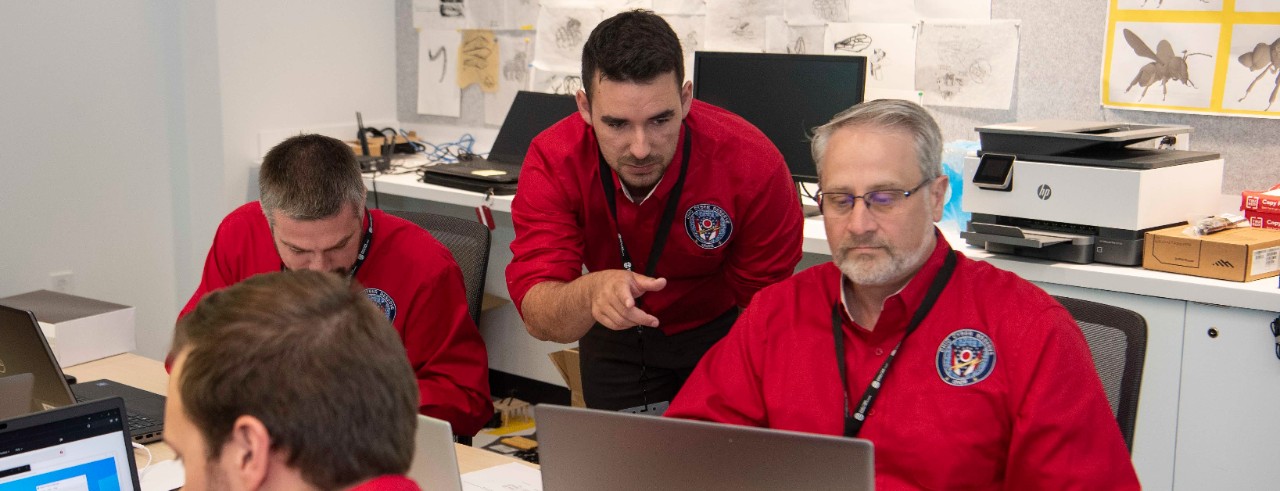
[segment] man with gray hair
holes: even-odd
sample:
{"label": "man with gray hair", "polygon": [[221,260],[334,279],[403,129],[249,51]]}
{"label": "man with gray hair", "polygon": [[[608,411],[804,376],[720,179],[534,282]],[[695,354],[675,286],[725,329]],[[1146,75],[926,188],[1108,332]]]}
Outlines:
{"label": "man with gray hair", "polygon": [[200,284],[179,317],[187,315],[205,295],[257,274],[285,270],[313,270],[335,272],[366,286],[365,293],[380,308],[398,332],[418,381],[420,413],[450,422],[456,435],[473,436],[492,416],[493,409],[489,391],[487,355],[482,338],[469,315],[461,272],[450,252],[423,229],[406,220],[365,207],[366,191],[354,154],[344,142],[320,135],[300,135],[286,140],[267,152],[259,176],[260,201],[244,204],[222,220],[210,249]]}
{"label": "man with gray hair", "polygon": [[1081,332],[1066,310],[1037,287],[1011,273],[969,259],[952,249],[933,224],[941,218],[948,180],[940,171],[941,137],[937,125],[924,108],[906,101],[880,100],[853,106],[814,131],[813,150],[819,176],[818,198],[833,259],[760,291],[729,333],[702,360],[665,415],[669,416],[869,439],[875,445],[876,488],[1137,489],[1137,477]]}

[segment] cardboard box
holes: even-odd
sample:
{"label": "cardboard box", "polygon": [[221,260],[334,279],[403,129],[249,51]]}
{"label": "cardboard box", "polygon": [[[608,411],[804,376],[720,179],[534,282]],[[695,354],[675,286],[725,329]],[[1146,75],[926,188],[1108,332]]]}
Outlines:
{"label": "cardboard box", "polygon": [[1249,221],[1250,225],[1255,228],[1263,228],[1280,230],[1280,213],[1266,213],[1247,210],[1244,214],[1245,218]]}
{"label": "cardboard box", "polygon": [[583,396],[578,347],[547,354],[562,376],[571,392],[571,405],[575,407],[586,407]]}
{"label": "cardboard box", "polygon": [[135,330],[136,308],[47,290],[40,290],[1,299],[0,304],[33,312],[43,331],[57,360],[62,367],[68,367],[122,353],[130,352],[136,349]]}
{"label": "cardboard box", "polygon": [[1248,281],[1280,275],[1280,231],[1254,228],[1238,228],[1198,237],[1187,236],[1182,233],[1184,226],[1177,226],[1145,233],[1143,267],[1147,269],[1235,281]]}
{"label": "cardboard box", "polygon": [[1280,184],[1267,191],[1243,191],[1240,210],[1274,214],[1280,214]]}

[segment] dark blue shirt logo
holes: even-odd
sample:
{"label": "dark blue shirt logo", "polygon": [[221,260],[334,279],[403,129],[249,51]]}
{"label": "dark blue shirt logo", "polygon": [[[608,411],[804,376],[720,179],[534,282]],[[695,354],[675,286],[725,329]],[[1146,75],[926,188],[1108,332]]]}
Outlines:
{"label": "dark blue shirt logo", "polygon": [[373,301],[384,313],[389,321],[394,321],[396,314],[396,305],[394,299],[383,290],[375,288],[366,288],[365,293],[371,301]]}
{"label": "dark blue shirt logo", "polygon": [[724,245],[728,240],[733,230],[733,224],[727,212],[721,207],[711,204],[698,204],[689,208],[685,215],[685,228],[690,238],[700,247],[704,249],[714,249]]}

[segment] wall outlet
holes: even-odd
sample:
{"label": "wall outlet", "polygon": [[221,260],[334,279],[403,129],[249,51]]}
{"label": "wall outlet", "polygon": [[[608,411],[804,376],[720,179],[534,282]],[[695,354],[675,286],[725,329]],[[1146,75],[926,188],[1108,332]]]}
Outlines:
{"label": "wall outlet", "polygon": [[61,293],[72,294],[74,289],[74,277],[72,271],[62,271],[50,273],[50,285],[52,290]]}

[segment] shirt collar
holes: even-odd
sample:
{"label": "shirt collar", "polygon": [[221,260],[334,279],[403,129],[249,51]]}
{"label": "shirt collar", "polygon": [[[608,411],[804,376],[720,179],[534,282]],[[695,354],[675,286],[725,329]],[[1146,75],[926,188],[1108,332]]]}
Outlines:
{"label": "shirt collar", "polygon": [[[936,226],[934,232],[936,241],[934,249],[923,265],[906,284],[898,291],[886,298],[879,318],[873,332],[897,332],[905,329],[910,317],[919,306],[930,285],[941,269],[950,246]],[[854,323],[845,293],[846,278],[842,272],[838,277],[839,298],[844,311],[845,320]]]}

